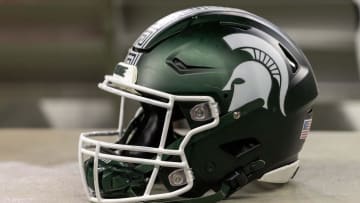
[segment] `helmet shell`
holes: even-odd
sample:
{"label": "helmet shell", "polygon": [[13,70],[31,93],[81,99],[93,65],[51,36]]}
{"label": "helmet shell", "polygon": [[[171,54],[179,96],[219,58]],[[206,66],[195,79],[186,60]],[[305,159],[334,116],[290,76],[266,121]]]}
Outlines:
{"label": "helmet shell", "polygon": [[[186,154],[195,178],[194,188],[186,195],[195,197],[210,188],[216,189],[232,173],[237,170],[242,170],[254,161],[259,160],[264,162],[265,166],[248,176],[248,181],[258,178],[268,171],[297,160],[304,141],[300,136],[303,129],[304,120],[311,119],[311,107],[318,94],[318,90],[315,77],[311,66],[304,54],[279,28],[266,20],[253,14],[241,10],[218,7],[199,7],[178,12],[165,17],[147,29],[136,41],[124,61],[137,66],[138,70],[137,84],[176,95],[201,95],[212,96],[218,104],[220,112],[220,124],[215,128],[201,133],[193,137],[186,148]],[[230,79],[240,64],[259,62],[266,62],[261,54],[266,48],[257,45],[246,47],[234,48],[225,38],[234,34],[238,34],[259,39],[279,57],[284,65],[277,77],[273,76],[272,67],[253,72],[256,68],[243,71],[249,76],[245,78],[235,78],[229,83]],[[189,104],[178,104],[192,128],[200,123],[191,120],[189,114]],[[232,107],[233,98],[247,98],[240,106]],[[252,83],[247,90],[235,91],[238,86]],[[163,182],[167,181],[168,172],[163,172]],[[257,96],[257,91],[266,92],[265,96]],[[256,49],[260,53],[257,58],[263,59],[256,61]],[[240,118],[234,118],[234,112],[240,114]],[[167,184],[170,190],[176,189]],[[248,49],[255,49],[254,54]],[[262,76],[266,73],[271,76]]]}

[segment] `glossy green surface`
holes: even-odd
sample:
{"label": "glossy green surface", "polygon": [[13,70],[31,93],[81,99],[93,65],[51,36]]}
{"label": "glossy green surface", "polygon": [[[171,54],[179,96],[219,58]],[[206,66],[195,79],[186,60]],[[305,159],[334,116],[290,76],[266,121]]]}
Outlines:
{"label": "glossy green surface", "polygon": [[[227,108],[232,96],[232,91],[223,92],[222,90],[232,73],[235,66],[243,61],[251,59],[251,56],[246,52],[239,50],[232,51],[222,38],[227,33],[235,32],[233,28],[224,27],[211,23],[206,25],[196,25],[172,37],[171,40],[165,40],[148,53],[143,54],[138,64],[138,84],[174,94],[185,95],[209,95],[224,101],[220,104],[223,109]],[[166,62],[178,59],[188,66],[197,68],[201,68],[199,71],[180,74]]]}
{"label": "glossy green surface", "polygon": [[[195,180],[193,188],[183,196],[187,197],[198,197],[210,189],[218,192],[222,186],[231,177],[238,176],[236,184],[230,188],[234,191],[271,170],[292,162],[298,160],[298,154],[304,144],[304,140],[299,138],[302,131],[304,120],[312,117],[311,106],[318,93],[316,82],[310,65],[303,53],[276,27],[262,18],[249,14],[234,15],[226,12],[215,12],[202,14],[184,19],[163,30],[154,37],[147,45],[139,47],[135,45],[131,51],[137,52],[136,57],[141,57],[135,62],[138,69],[138,77],[137,84],[165,92],[178,95],[203,95],[213,97],[218,104],[220,113],[220,121],[218,127],[196,134],[185,148],[185,152],[190,166],[193,172]],[[228,35],[236,33],[245,33],[260,38],[270,45],[272,50],[278,52],[286,64],[285,70],[286,78],[289,78],[284,106],[286,115],[281,112],[279,98],[280,87],[278,82],[273,77],[268,102],[259,97],[254,99],[232,111],[228,112],[229,107],[234,95],[234,84],[239,85],[247,82],[245,78],[238,78],[234,79],[230,90],[223,90],[238,65],[244,62],[255,60],[249,53],[240,49],[232,50],[223,38]],[[192,120],[189,115],[190,110],[197,102],[176,103],[175,112],[186,118],[192,128],[205,123]],[[172,170],[160,170],[160,177],[165,186],[171,191],[178,189],[169,185],[167,177]],[[265,85],[270,85],[262,81],[260,76],[256,75],[252,77],[256,82],[249,88],[260,89]],[[251,95],[251,89],[243,93]],[[234,112],[241,115],[234,118]],[[268,105],[264,108],[265,101]],[[262,48],[253,46],[260,50]],[[291,65],[290,61],[296,65]]]}

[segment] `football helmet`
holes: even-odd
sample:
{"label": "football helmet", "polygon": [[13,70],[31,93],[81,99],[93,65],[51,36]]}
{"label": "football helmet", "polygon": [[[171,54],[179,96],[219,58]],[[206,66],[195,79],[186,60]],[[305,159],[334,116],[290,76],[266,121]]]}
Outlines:
{"label": "football helmet", "polygon": [[[79,158],[81,177],[90,202],[216,202],[226,198],[243,186],[255,180],[276,183],[285,183],[294,176],[299,166],[298,155],[310,130],[312,113],[312,105],[318,94],[317,84],[310,64],[300,49],[278,28],[267,20],[248,12],[239,9],[209,6],[211,7],[197,7],[179,11],[162,18],[143,32],[130,49],[124,61],[117,64],[112,75],[105,76],[105,80],[97,86],[102,89],[113,94],[120,96],[120,116],[118,130],[82,133],[79,142]],[[125,100],[136,100],[140,106],[129,123],[124,123]]]}

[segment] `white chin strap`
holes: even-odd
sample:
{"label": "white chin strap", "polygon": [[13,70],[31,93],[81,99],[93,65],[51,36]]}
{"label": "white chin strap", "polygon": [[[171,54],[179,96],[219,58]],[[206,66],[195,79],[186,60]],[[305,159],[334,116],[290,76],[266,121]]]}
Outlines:
{"label": "white chin strap", "polygon": [[292,163],[273,170],[268,172],[261,177],[261,178],[257,180],[261,182],[274,183],[286,183],[290,181],[295,175],[299,167],[299,165],[300,161],[298,160]]}

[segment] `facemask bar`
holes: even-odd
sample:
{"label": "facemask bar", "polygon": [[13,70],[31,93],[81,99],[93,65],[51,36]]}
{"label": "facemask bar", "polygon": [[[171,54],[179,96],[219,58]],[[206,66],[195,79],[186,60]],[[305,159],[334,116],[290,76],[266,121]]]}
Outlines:
{"label": "facemask bar", "polygon": [[[182,96],[174,95],[124,81],[116,75],[106,76],[104,81],[97,86],[105,91],[121,96],[118,130],[112,131],[102,131],[83,133],[80,135],[79,146],[79,161],[81,178],[88,197],[90,201],[95,202],[113,203],[150,201],[154,200],[174,198],[190,190],[193,185],[193,177],[185,155],[184,150],[187,144],[193,136],[203,131],[213,128],[219,124],[219,114],[217,104],[213,98],[209,96]],[[167,110],[166,114],[159,146],[158,148],[120,144],[115,144],[96,140],[91,138],[97,136],[114,136],[118,135],[122,132],[124,116],[125,97],[137,101],[142,102],[164,108]],[[99,177],[98,173],[99,159],[104,159],[130,163],[152,165],[154,167],[144,193],[143,196],[113,199],[105,199],[101,197],[99,185]],[[185,136],[178,149],[165,149],[165,144],[175,101],[182,102],[208,102],[213,119],[211,122],[190,130]],[[155,183],[160,167],[171,167],[184,170],[187,185],[177,190],[171,192],[151,195],[150,193]],[[156,154],[156,159],[137,158],[118,155],[113,155],[101,153],[100,151],[101,147],[119,150],[136,151]],[[94,180],[95,197],[90,194],[85,176],[83,155],[87,155],[94,158],[93,172]],[[180,156],[181,162],[163,161],[162,155]],[[138,95],[137,91],[163,98],[167,100],[167,102],[157,100]],[[89,145],[95,147],[95,151],[89,150]]]}

